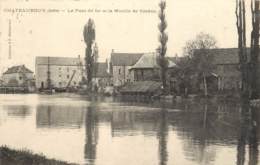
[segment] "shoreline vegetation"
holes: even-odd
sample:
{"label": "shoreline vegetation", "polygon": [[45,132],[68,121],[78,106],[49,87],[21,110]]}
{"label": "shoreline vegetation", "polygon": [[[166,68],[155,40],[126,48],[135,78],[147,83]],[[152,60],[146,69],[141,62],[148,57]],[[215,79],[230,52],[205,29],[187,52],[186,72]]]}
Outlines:
{"label": "shoreline vegetation", "polygon": [[53,159],[49,159],[47,158],[43,155],[39,154],[35,154],[28,150],[18,150],[10,149],[9,147],[5,146],[0,146],[0,165],[77,165],[74,163],[70,163]]}

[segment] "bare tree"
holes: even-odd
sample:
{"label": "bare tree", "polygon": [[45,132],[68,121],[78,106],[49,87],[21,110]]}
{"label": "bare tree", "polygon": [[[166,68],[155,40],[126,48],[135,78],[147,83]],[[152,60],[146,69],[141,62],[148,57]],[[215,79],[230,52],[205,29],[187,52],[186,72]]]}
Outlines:
{"label": "bare tree", "polygon": [[83,36],[84,36],[84,40],[86,44],[85,59],[85,65],[86,69],[87,81],[88,89],[92,90],[92,86],[93,68],[93,62],[94,64],[93,56],[92,47],[95,41],[95,28],[94,21],[91,19],[89,19],[87,23],[84,27]]}
{"label": "bare tree", "polygon": [[216,39],[212,36],[208,34],[204,33],[199,33],[195,38],[194,40],[191,40],[187,42],[185,47],[183,48],[184,54],[184,55],[188,56],[190,60],[189,61],[190,69],[188,70],[192,70],[192,74],[196,74],[199,80],[198,81],[202,80],[204,85],[204,95],[208,97],[208,87],[206,77],[211,74],[213,70],[215,67],[212,62],[214,57],[209,54],[209,49],[216,48]]}
{"label": "bare tree", "polygon": [[259,0],[251,0],[251,5],[252,19],[252,23],[251,42],[251,47],[250,56],[251,54],[250,63],[250,74],[251,72],[249,79],[250,86],[249,91],[249,96],[251,99],[255,99],[258,97],[257,84],[257,73],[258,65],[259,47],[259,23],[260,15],[259,17],[260,12],[259,7],[260,3]]}
{"label": "bare tree", "polygon": [[241,75],[242,88],[241,92],[241,96],[244,98],[248,98],[249,96],[249,91],[250,85],[248,81],[249,77],[248,68],[248,63],[246,43],[246,27],[245,8],[245,4],[244,0],[236,0],[236,13],[235,11],[237,22],[236,22],[238,37],[238,45],[239,53],[238,51],[239,60]]}
{"label": "bare tree", "polygon": [[161,72],[161,79],[163,87],[163,91],[165,94],[166,90],[166,74],[168,66],[168,61],[165,57],[167,50],[167,46],[168,36],[165,31],[167,27],[166,16],[165,17],[166,2],[163,0],[159,3],[160,10],[159,13],[160,24],[159,22],[158,28],[160,33],[159,35],[159,39],[160,45],[157,50],[159,54],[157,61],[158,65],[160,66]]}

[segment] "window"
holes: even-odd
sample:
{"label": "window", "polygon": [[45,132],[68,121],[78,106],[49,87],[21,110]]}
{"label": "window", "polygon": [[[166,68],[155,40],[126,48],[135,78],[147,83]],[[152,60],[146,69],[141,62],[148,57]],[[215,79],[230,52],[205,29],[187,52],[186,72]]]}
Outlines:
{"label": "window", "polygon": [[19,77],[19,80],[22,80],[22,77]]}
{"label": "window", "polygon": [[59,86],[61,87],[62,86],[62,82],[59,82]]}
{"label": "window", "polygon": [[61,70],[61,67],[59,67],[59,70]]}
{"label": "window", "polygon": [[67,76],[68,80],[70,76],[68,74]]}
{"label": "window", "polygon": [[119,76],[121,73],[121,69],[118,70]]}
{"label": "window", "polygon": [[61,75],[58,76],[61,77]]}

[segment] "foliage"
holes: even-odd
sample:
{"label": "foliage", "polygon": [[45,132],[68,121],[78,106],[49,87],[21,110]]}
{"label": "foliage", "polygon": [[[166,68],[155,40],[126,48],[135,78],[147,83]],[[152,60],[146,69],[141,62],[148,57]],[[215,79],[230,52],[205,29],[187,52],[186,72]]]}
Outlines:
{"label": "foliage", "polygon": [[[195,39],[188,41],[183,49],[184,55],[187,58],[179,64],[179,71],[181,75],[181,79],[186,82],[191,80],[192,78],[197,77],[197,82],[198,82],[197,86],[201,81],[206,81],[206,77],[212,74],[213,70],[215,69],[215,65],[213,65],[213,56],[209,53],[211,49],[216,48],[216,39],[212,36],[208,34],[204,33],[199,33],[195,38]],[[207,95],[207,87],[205,86],[205,95]],[[204,85],[208,85],[206,84],[206,82],[204,82]]]}
{"label": "foliage", "polygon": [[84,26],[83,37],[84,35],[84,40],[86,44],[85,59],[86,72],[87,78],[87,84],[89,89],[93,88],[92,87],[92,83],[93,71],[95,59],[95,53],[93,53],[93,45],[95,41],[95,28],[94,21],[91,19],[89,19],[87,24]]}
{"label": "foliage", "polygon": [[20,151],[9,149],[9,148],[5,146],[1,146],[0,149],[0,163],[4,165],[25,165],[37,165],[41,164],[56,165],[72,165],[72,164],[56,160],[52,159],[47,159],[45,156],[34,154],[29,151]]}
{"label": "foliage", "polygon": [[158,17],[159,15],[160,22],[158,26],[159,32],[159,39],[160,45],[157,50],[159,55],[157,58],[157,62],[160,67],[161,73],[161,78],[163,86],[164,92],[166,89],[166,74],[168,66],[168,59],[167,61],[165,57],[167,50],[167,46],[168,36],[165,31],[167,27],[166,16],[165,17],[166,2],[162,0],[159,4],[160,9],[159,13]]}
{"label": "foliage", "polygon": [[191,68],[189,69],[192,70],[199,75],[203,73],[207,74],[210,74],[214,68],[214,65],[212,65],[213,57],[213,56],[209,54],[210,49],[216,48],[216,39],[212,36],[208,34],[204,33],[199,33],[194,39],[187,42],[185,47],[184,48],[184,55],[188,56],[189,57],[189,61],[188,62]]}
{"label": "foliage", "polygon": [[98,71],[98,62],[99,52],[97,44],[95,42],[93,49],[92,59],[93,61],[93,72],[95,78]]}

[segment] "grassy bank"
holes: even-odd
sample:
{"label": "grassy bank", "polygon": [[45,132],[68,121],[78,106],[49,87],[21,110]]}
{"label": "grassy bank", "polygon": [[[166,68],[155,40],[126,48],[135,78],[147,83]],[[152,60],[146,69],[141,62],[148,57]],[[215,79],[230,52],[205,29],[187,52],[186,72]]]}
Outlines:
{"label": "grassy bank", "polygon": [[68,163],[52,159],[47,159],[45,156],[41,155],[34,154],[29,151],[23,151],[10,149],[7,147],[3,146],[1,147],[0,148],[0,165],[74,165],[69,163]]}

